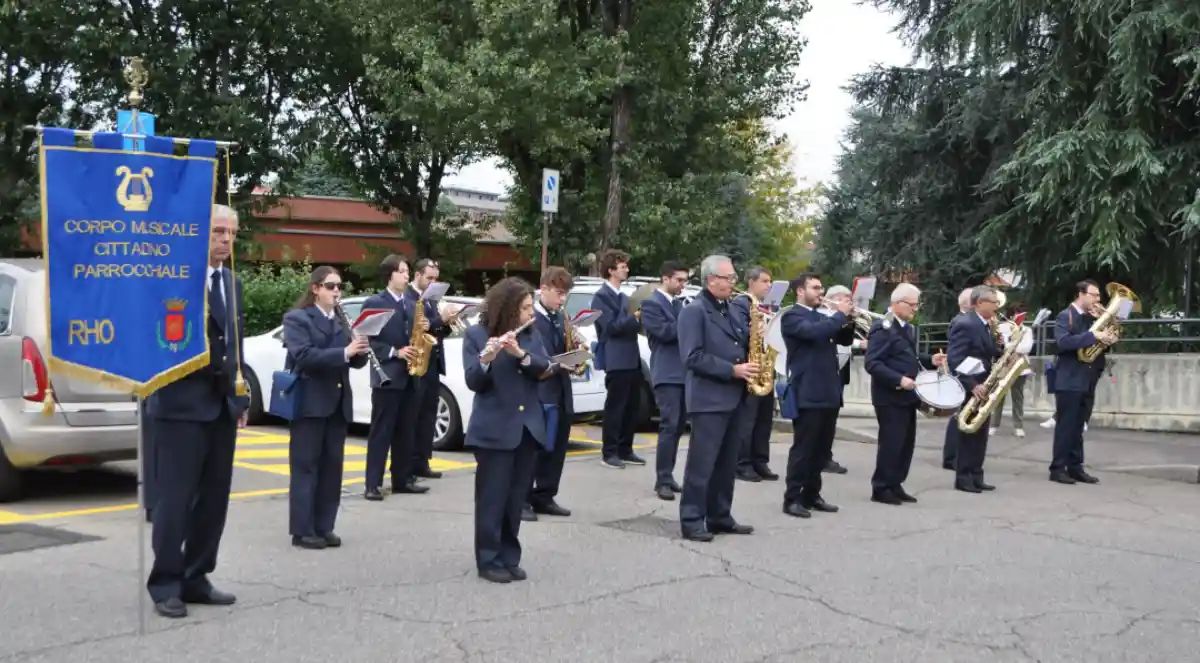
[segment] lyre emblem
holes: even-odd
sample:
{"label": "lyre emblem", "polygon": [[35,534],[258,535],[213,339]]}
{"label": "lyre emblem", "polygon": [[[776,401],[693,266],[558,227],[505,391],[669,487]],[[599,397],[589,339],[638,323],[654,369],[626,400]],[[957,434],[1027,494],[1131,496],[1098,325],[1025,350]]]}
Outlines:
{"label": "lyre emblem", "polygon": [[[121,166],[116,169],[115,175],[124,176],[116,191],[117,202],[128,212],[143,212],[147,211],[151,203],[153,195],[149,180],[154,174],[150,167],[143,167],[140,174],[134,174],[128,166]],[[138,183],[140,187],[134,186],[134,192],[130,192],[131,183]]]}

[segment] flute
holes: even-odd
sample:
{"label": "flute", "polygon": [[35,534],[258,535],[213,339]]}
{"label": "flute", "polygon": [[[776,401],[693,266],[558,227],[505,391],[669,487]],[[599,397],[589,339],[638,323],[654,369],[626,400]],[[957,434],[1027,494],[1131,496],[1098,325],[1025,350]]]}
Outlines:
{"label": "flute", "polygon": [[480,360],[490,353],[508,337],[514,337],[534,323],[535,317],[531,317],[528,321],[511,331],[506,333],[502,336],[488,339],[483,350],[479,354]]}
{"label": "flute", "polygon": [[[388,385],[391,381],[385,372],[380,361],[377,357],[372,348],[368,344],[367,349],[368,359],[373,369],[376,373],[382,386]],[[347,330],[348,334],[353,338],[355,335],[351,321],[339,302],[335,304],[335,308]]]}

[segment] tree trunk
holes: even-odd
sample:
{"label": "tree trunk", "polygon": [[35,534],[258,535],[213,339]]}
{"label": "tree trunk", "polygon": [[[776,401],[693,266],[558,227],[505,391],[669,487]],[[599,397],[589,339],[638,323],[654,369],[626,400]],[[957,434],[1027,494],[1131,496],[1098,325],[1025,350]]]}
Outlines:
{"label": "tree trunk", "polygon": [[[605,213],[603,218],[599,248],[601,253],[610,247],[620,226],[623,199],[622,180],[622,161],[628,150],[631,133],[631,120],[633,101],[633,90],[629,85],[621,83],[614,89],[612,101],[612,117],[610,131],[609,180]],[[607,31],[613,38],[628,32],[632,18],[632,0],[610,0],[606,20]],[[618,80],[623,79],[626,68],[623,60],[618,66]]]}

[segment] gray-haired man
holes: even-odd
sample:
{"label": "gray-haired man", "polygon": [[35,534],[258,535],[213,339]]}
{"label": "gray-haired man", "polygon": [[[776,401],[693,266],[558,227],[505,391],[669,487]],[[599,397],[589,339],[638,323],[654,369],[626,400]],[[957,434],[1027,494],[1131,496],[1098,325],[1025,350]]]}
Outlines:
{"label": "gray-haired man", "polygon": [[[955,417],[951,417],[947,423],[943,448],[943,469],[954,470],[958,448],[958,437],[959,433]],[[971,295],[973,288],[969,287],[960,291],[957,302],[961,313],[951,321],[951,328],[961,317],[973,315],[973,309],[971,303]]]}
{"label": "gray-haired man", "polygon": [[[990,323],[1000,303],[995,290],[987,286],[977,286],[971,292],[971,303],[974,309],[973,313],[960,315],[949,330],[949,360],[951,368],[955,371],[967,359],[979,360],[983,369],[973,374],[960,374],[961,382],[968,392],[967,399],[972,395],[981,399],[987,394],[984,384],[991,370],[993,362],[1002,352],[991,331]],[[984,482],[983,468],[988,439],[987,423],[974,433],[958,432],[959,447],[955,465],[956,476],[955,488],[965,492],[978,493],[995,488]]]}

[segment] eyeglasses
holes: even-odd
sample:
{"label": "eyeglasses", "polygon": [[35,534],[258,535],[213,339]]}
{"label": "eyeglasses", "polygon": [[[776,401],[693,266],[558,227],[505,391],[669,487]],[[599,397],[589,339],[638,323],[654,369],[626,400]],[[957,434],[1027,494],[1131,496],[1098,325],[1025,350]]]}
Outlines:
{"label": "eyeglasses", "polygon": [[325,290],[333,291],[336,290],[340,291],[342,288],[342,283],[338,282],[324,282],[320,284]]}
{"label": "eyeglasses", "polygon": [[906,304],[908,306],[915,309],[920,307],[918,302],[913,302],[905,300],[900,300],[899,304],[900,303]]}
{"label": "eyeglasses", "polygon": [[730,283],[737,283],[737,274],[729,274],[725,275],[719,274],[714,274],[712,277],[722,279]]}

